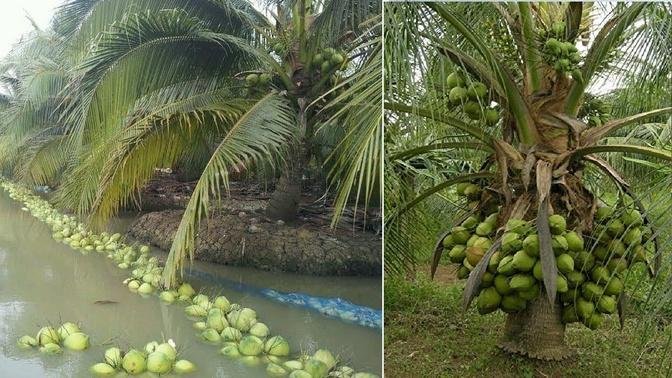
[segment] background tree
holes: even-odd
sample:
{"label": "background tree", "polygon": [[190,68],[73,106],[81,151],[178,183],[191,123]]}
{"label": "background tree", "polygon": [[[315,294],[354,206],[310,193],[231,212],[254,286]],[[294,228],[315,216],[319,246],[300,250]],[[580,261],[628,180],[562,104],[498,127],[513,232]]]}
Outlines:
{"label": "background tree", "polygon": [[[444,250],[457,246],[453,261],[463,263],[460,274],[467,279],[464,297],[465,308],[478,293],[478,310],[485,314],[500,307],[510,313],[501,346],[510,351],[544,359],[562,359],[569,353],[564,344],[564,323],[580,320],[591,328],[599,326],[602,315],[594,309],[608,291],[599,279],[590,286],[592,265],[608,267],[609,283],[621,278],[623,272],[616,264],[635,265],[630,248],[622,261],[609,246],[622,243],[625,230],[598,241],[605,228],[596,221],[613,222],[623,215],[627,203],[645,216],[647,227],[659,224],[654,216],[668,210],[672,200],[662,193],[653,209],[644,209],[639,197],[650,198],[651,192],[636,193],[616,168],[624,168],[635,154],[662,178],[650,191],[671,182],[662,170],[672,159],[668,141],[657,139],[670,137],[664,130],[671,111],[668,53],[672,21],[669,4],[606,5],[577,3],[531,3],[509,4],[461,3],[387,4],[385,9],[386,103],[387,130],[386,139],[386,269],[389,274],[402,273],[415,263],[417,245],[425,245],[442,223],[458,221],[461,225],[441,234],[431,263],[434,272]],[[642,260],[657,260],[651,270],[659,272],[662,251],[654,233],[646,240]],[[506,248],[529,234],[539,243],[524,256]],[[559,226],[559,215],[583,250],[568,250],[555,242],[568,236]],[[622,89],[608,95],[588,92],[590,88],[598,89],[606,82]],[[518,273],[527,284],[509,293],[514,280],[509,274]],[[586,286],[601,292],[587,300],[581,290]],[[515,263],[512,272],[502,270],[499,260]],[[613,217],[602,216],[608,207],[620,204]],[[491,285],[500,274],[506,290]],[[456,238],[475,234],[467,246]],[[455,195],[455,189],[469,198],[465,203]],[[599,248],[606,248],[607,256],[595,257]],[[635,132],[641,139],[628,138],[628,132]],[[570,278],[589,279],[585,285]],[[532,265],[539,269],[532,279]],[[612,103],[615,110],[611,112],[605,105]],[[656,130],[645,136],[644,129]]]}
{"label": "background tree", "polygon": [[[166,286],[174,285],[188,257],[193,258],[196,230],[222,189],[228,191],[230,173],[262,166],[282,172],[269,205],[269,216],[293,221],[298,210],[302,173],[322,140],[338,140],[322,169],[329,169],[327,184],[336,195],[335,222],[352,198],[368,205],[380,176],[380,97],[366,97],[382,86],[363,87],[358,83],[380,65],[379,3],[371,1],[272,1],[258,9],[248,1],[67,0],[57,11],[50,29],[17,45],[7,62],[7,76],[20,71],[19,86],[34,85],[32,91],[19,88],[5,113],[3,136],[13,150],[2,154],[8,168],[18,172],[36,172],[25,178],[31,183],[58,185],[55,199],[60,206],[87,217],[90,224],[99,228],[121,209],[137,201],[141,189],[155,175],[155,168],[185,165],[202,170],[179,227],[164,272]],[[42,77],[44,70],[19,64],[33,58],[31,51],[41,38],[54,40],[51,47],[61,74],[59,87],[45,79],[36,82],[30,75]],[[57,127],[47,132],[49,123],[38,119],[25,126],[12,115],[24,110],[32,120],[37,114],[31,107],[47,93],[51,101],[44,112]],[[50,144],[26,139],[28,135],[50,132],[59,137]],[[313,58],[327,48],[330,64],[317,67]],[[17,161],[31,160],[31,170],[21,169]],[[40,150],[37,158],[27,158],[27,151]]]}

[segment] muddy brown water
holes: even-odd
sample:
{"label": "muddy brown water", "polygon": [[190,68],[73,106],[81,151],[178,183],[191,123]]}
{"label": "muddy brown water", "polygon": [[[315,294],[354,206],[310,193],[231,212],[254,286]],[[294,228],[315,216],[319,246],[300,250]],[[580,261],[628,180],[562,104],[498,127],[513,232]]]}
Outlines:
{"label": "muddy brown water", "polygon": [[[181,357],[195,362],[199,372],[187,376],[202,377],[266,377],[265,366],[251,367],[219,355],[219,347],[199,343],[191,321],[184,313],[184,306],[179,304],[167,305],[160,302],[156,296],[145,298],[130,292],[120,283],[130,274],[118,268],[112,261],[97,253],[84,255],[52,240],[49,228],[24,211],[3,192],[0,196],[0,377],[89,377],[89,366],[102,361],[104,349],[116,345],[123,349],[131,347],[142,349],[146,342],[171,338],[177,343]],[[226,295],[231,301],[256,310],[261,321],[269,326],[273,334],[283,335],[295,351],[314,351],[317,347],[330,349],[357,370],[381,374],[382,342],[380,331],[332,319],[308,309],[277,303],[250,293],[237,291],[202,282],[195,281],[194,286],[205,293]],[[381,280],[370,278],[314,277],[257,271],[253,269],[226,267],[197,263],[196,269],[222,275],[228,279],[251,285],[289,292],[299,292],[320,296],[337,296],[358,304],[381,309]],[[91,338],[92,346],[84,352],[65,351],[60,355],[43,355],[36,349],[20,350],[15,341],[24,334],[35,335],[41,325],[58,324],[64,321],[76,321]],[[120,219],[115,226],[122,227],[128,220]],[[100,300],[118,303],[94,304]]]}

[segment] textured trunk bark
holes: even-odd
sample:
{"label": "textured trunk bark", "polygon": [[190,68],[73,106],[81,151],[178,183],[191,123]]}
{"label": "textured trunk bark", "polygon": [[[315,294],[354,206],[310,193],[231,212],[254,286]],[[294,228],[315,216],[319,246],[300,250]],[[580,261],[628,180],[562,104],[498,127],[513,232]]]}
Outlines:
{"label": "textured trunk bark", "polygon": [[306,110],[307,100],[301,97],[298,101],[299,108],[298,113],[299,141],[290,153],[286,168],[277,184],[274,192],[271,196],[266,212],[267,216],[272,219],[291,222],[297,218],[301,197],[302,187],[303,171],[308,157],[309,149],[307,145],[307,132],[308,126],[307,121]]}
{"label": "textured trunk bark", "polygon": [[546,296],[542,292],[539,297],[529,303],[526,309],[520,312],[509,314],[505,326],[504,336],[498,345],[504,351],[543,360],[562,360],[571,356],[574,352],[565,344],[565,326],[561,320],[561,308],[557,303],[551,306]]}

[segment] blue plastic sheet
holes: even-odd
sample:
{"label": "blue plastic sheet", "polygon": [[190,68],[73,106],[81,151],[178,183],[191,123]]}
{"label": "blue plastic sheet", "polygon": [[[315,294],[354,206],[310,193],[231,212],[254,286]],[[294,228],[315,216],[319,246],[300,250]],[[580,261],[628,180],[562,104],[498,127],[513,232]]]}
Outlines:
{"label": "blue plastic sheet", "polygon": [[382,311],[367,307],[354,304],[341,298],[321,297],[313,296],[301,293],[285,293],[271,289],[265,288],[260,288],[231,280],[225,278],[217,275],[192,269],[188,273],[189,276],[200,280],[212,282],[222,286],[228,287],[238,291],[249,293],[267,298],[278,302],[310,309],[329,317],[371,328],[382,329]]}

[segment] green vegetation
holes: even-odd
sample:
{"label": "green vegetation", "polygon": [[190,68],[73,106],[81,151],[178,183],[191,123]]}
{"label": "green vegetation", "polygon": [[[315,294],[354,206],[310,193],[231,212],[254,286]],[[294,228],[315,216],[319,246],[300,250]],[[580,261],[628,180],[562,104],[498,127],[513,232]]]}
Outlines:
{"label": "green vegetation", "polygon": [[[6,176],[30,185],[49,185],[58,189],[53,199],[60,209],[70,211],[86,220],[89,226],[101,227],[121,209],[135,204],[140,189],[153,177],[156,168],[171,167],[198,181],[171,249],[163,279],[165,286],[175,286],[188,258],[193,258],[195,240],[200,220],[207,216],[222,192],[227,193],[231,174],[245,175],[277,183],[266,212],[273,219],[295,220],[300,200],[302,176],[309,166],[316,170],[324,188],[334,194],[334,223],[351,203],[365,207],[379,196],[381,122],[380,105],[380,1],[266,1],[260,11],[248,0],[197,1],[185,0],[66,0],[57,10],[50,27],[27,34],[2,62],[2,126],[0,130],[0,167]],[[319,66],[313,60],[324,60]]]}

